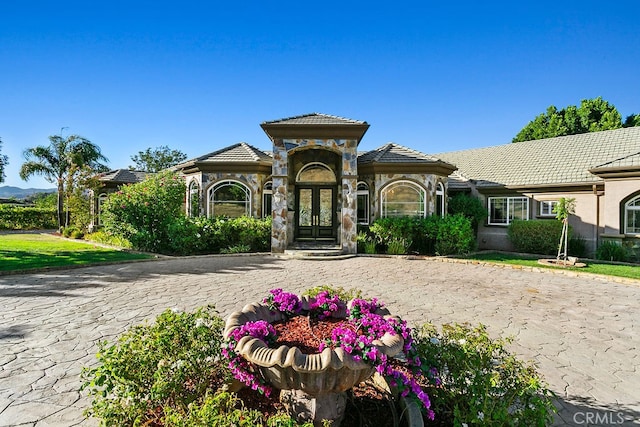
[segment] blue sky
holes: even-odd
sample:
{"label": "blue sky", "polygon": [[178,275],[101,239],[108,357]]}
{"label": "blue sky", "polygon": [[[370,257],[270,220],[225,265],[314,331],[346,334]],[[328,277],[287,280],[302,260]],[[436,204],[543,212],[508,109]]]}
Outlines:
{"label": "blue sky", "polygon": [[126,168],[139,150],[166,145],[195,157],[243,140],[266,151],[271,143],[258,125],[262,122],[316,111],[366,121],[371,125],[359,148],[366,151],[392,141],[430,154],[507,143],[525,124],[553,104],[560,108],[599,96],[615,105],[624,117],[640,111],[640,1],[433,2],[316,2],[120,1],[61,1],[4,1],[0,6],[0,133],[3,154],[10,156],[4,185],[27,187],[52,187],[41,177],[22,182],[17,174],[26,148],[48,143],[49,134],[80,134],[101,147],[112,168]]}

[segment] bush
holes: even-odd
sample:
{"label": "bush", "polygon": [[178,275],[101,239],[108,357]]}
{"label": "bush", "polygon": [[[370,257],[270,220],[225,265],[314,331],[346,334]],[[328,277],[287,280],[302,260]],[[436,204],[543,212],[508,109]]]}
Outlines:
{"label": "bush", "polygon": [[[556,255],[558,250],[559,242],[563,226],[562,222],[554,220],[515,220],[508,226],[508,237],[518,252],[548,255]],[[571,230],[569,230],[569,236],[571,236]]]}
{"label": "bush", "polygon": [[437,224],[440,218],[435,216],[425,218],[407,217],[389,217],[377,219],[369,228],[369,232],[379,244],[382,250],[388,249],[389,245],[392,241],[401,241],[410,242],[406,252],[415,252],[423,254],[429,254],[434,252],[434,246],[437,233]]}
{"label": "bush", "polygon": [[207,306],[190,313],[183,313],[167,310],[157,318],[155,324],[135,326],[118,338],[114,344],[99,342],[98,366],[82,370],[82,390],[87,390],[92,401],[91,408],[85,411],[85,415],[99,418],[104,426],[163,425],[170,427],[213,426],[272,426],[293,427],[298,426],[288,415],[278,414],[265,421],[260,411],[245,409],[240,401],[234,394],[218,390],[232,378],[221,350],[224,323],[212,306]]}
{"label": "bush", "polygon": [[110,234],[102,230],[100,230],[89,234],[85,234],[84,239],[90,241],[103,244],[108,245],[114,246],[122,248],[131,249],[132,245],[129,241],[121,237]]}
{"label": "bush", "polygon": [[182,206],[185,194],[185,185],[182,179],[172,172],[163,172],[149,177],[140,183],[124,186],[117,193],[111,194],[103,205],[102,218],[105,230],[112,234],[123,237],[129,241],[135,249],[153,252],[167,252],[170,248],[170,239],[175,236],[170,233],[171,225],[183,215]]}
{"label": "bush", "polygon": [[481,200],[468,194],[461,193],[451,197],[448,201],[448,213],[452,215],[461,214],[470,219],[473,230],[477,230],[479,224],[483,223],[488,215],[487,211]]}
{"label": "bush", "polygon": [[475,243],[474,232],[472,228],[471,222],[468,218],[461,214],[447,216],[441,219],[438,224],[435,246],[435,250],[438,255],[465,254],[471,251],[475,248]]}
{"label": "bush", "polygon": [[62,235],[67,238],[77,239],[81,239],[83,238],[85,234],[83,230],[75,226],[67,226],[62,229]]}
{"label": "bush", "polygon": [[618,243],[610,241],[603,241],[598,247],[596,251],[596,258],[600,260],[622,262],[628,261],[630,255],[628,249],[622,245]]}
{"label": "bush", "polygon": [[382,248],[386,249],[388,253],[402,253],[415,252],[423,254],[432,254],[437,253],[441,255],[460,254],[469,253],[475,246],[474,233],[469,219],[460,214],[443,217],[433,216],[425,218],[402,217],[396,218],[382,218],[375,221],[371,226],[369,231]]}
{"label": "bush", "polygon": [[31,207],[9,206],[4,206],[0,205],[0,229],[13,230],[46,229],[57,229],[58,225],[56,209]]}
{"label": "bush", "polygon": [[442,385],[427,390],[437,417],[442,425],[508,425],[528,427],[533,426],[546,426],[552,419],[552,414],[555,410],[552,401],[553,393],[549,390],[532,364],[522,362],[505,349],[511,339],[503,339],[491,340],[483,324],[473,328],[465,324],[444,324],[440,333],[433,324],[427,323],[414,330],[415,346],[424,366],[437,367]]}
{"label": "bush", "polygon": [[113,344],[99,342],[98,367],[84,368],[81,375],[83,381],[82,390],[88,390],[93,405],[84,414],[102,419],[104,425],[139,425],[144,418],[159,408],[170,406],[181,413],[187,413],[190,403],[200,403],[208,391],[217,388],[220,384],[212,384],[212,379],[223,381],[231,377],[221,356],[222,332],[224,323],[212,307],[203,307],[192,313],[178,313],[168,309],[157,318],[155,324],[136,326],[125,333]]}

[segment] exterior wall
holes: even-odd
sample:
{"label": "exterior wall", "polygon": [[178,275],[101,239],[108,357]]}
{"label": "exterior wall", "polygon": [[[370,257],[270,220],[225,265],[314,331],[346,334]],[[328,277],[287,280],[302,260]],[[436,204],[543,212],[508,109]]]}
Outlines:
{"label": "exterior wall", "polygon": [[273,142],[273,156],[272,177],[273,185],[272,216],[273,220],[272,224],[271,251],[274,253],[283,253],[286,249],[289,237],[293,235],[293,232],[288,230],[293,223],[292,218],[289,218],[287,205],[289,197],[288,172],[288,159],[287,150],[282,139],[275,139]]}
{"label": "exterior wall", "polygon": [[[251,216],[260,218],[262,214],[262,190],[264,185],[268,180],[269,176],[264,174],[252,173],[239,173],[210,172],[201,174],[201,195],[200,199],[201,207],[201,213],[208,216],[209,189],[214,185],[220,181],[231,180],[240,182],[244,184],[250,189],[251,195]],[[187,198],[188,196],[188,184],[187,186]],[[190,175],[187,180],[189,183]]]}
{"label": "exterior wall", "polygon": [[[587,254],[592,255],[597,248],[599,232],[602,228],[597,226],[604,213],[604,208],[598,200],[598,196],[592,191],[584,190],[585,191],[562,192],[543,192],[539,193],[529,192],[521,193],[479,194],[488,210],[488,198],[504,196],[511,197],[520,197],[525,196],[529,198],[529,219],[547,219],[551,221],[556,221],[555,216],[546,217],[540,216],[540,202],[558,200],[563,197],[576,199],[576,213],[569,218],[569,223],[573,230],[574,234],[585,240]],[[508,225],[490,225],[486,222],[480,225],[478,231],[478,249],[483,250],[494,250],[513,251],[516,249],[509,240],[507,234]]]}
{"label": "exterior wall", "polygon": [[624,208],[623,201],[640,190],[640,177],[633,179],[623,179],[625,180],[611,179],[605,181],[604,208],[604,234],[624,234],[624,224],[620,222],[623,221]]}
{"label": "exterior wall", "polygon": [[413,182],[425,189],[427,201],[426,204],[426,214],[429,215],[435,213],[436,193],[438,180],[443,181],[443,177],[439,177],[431,174],[414,174],[392,173],[369,175],[361,177],[360,180],[366,182],[370,187],[370,204],[371,208],[370,215],[370,223],[376,220],[381,215],[380,194],[380,190],[388,184],[395,181],[400,181],[404,180]]}

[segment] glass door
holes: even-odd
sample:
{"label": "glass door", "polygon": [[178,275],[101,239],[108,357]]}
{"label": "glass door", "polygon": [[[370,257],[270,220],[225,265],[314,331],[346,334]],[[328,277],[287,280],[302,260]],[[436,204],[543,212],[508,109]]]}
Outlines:
{"label": "glass door", "polygon": [[296,222],[297,230],[296,235],[298,239],[318,240],[321,239],[333,240],[336,236],[335,217],[336,191],[334,186],[307,185],[307,186],[297,186],[297,209],[296,214],[297,218]]}

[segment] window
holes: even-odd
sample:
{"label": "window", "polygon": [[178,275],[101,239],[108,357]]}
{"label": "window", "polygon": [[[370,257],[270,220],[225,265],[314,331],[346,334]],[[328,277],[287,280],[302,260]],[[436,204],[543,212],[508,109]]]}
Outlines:
{"label": "window", "polygon": [[272,216],[272,186],[273,186],[271,181],[264,184],[263,191],[262,213],[262,217],[265,218]]}
{"label": "window", "polygon": [[357,184],[357,224],[369,224],[369,186],[365,183],[361,182]]}
{"label": "window", "polygon": [[625,204],[625,234],[640,234],[640,194]]}
{"label": "window", "polygon": [[250,190],[243,184],[239,182],[230,180],[228,181],[222,181],[214,185],[209,191],[209,200],[208,213],[210,217],[217,216],[233,217],[250,216]]}
{"label": "window", "polygon": [[540,211],[539,212],[540,216],[555,216],[555,213],[553,211],[558,203],[558,201],[554,200],[550,201],[540,201],[539,204]]}
{"label": "window", "polygon": [[490,225],[507,225],[516,219],[525,220],[529,219],[528,215],[529,201],[528,197],[490,197],[488,200],[489,222]]}
{"label": "window", "polygon": [[103,193],[101,193],[98,197],[98,210],[97,221],[97,225],[100,226],[102,225],[102,217],[101,219],[102,213],[102,209],[103,205],[107,199],[107,194]]}
{"label": "window", "polygon": [[410,216],[425,217],[426,211],[426,194],[423,188],[409,181],[397,181],[388,185],[381,190],[381,217],[397,217]]}
{"label": "window", "polygon": [[436,192],[436,199],[435,214],[439,216],[444,217],[445,215],[445,206],[444,197],[445,193],[443,184],[440,182],[438,182]]}
{"label": "window", "polygon": [[317,162],[313,162],[306,165],[301,169],[296,178],[296,182],[332,183],[336,183],[336,177],[333,171],[329,167],[322,163]]}
{"label": "window", "polygon": [[192,217],[196,217],[200,215],[200,190],[198,182],[194,180],[189,184],[188,215]]}

